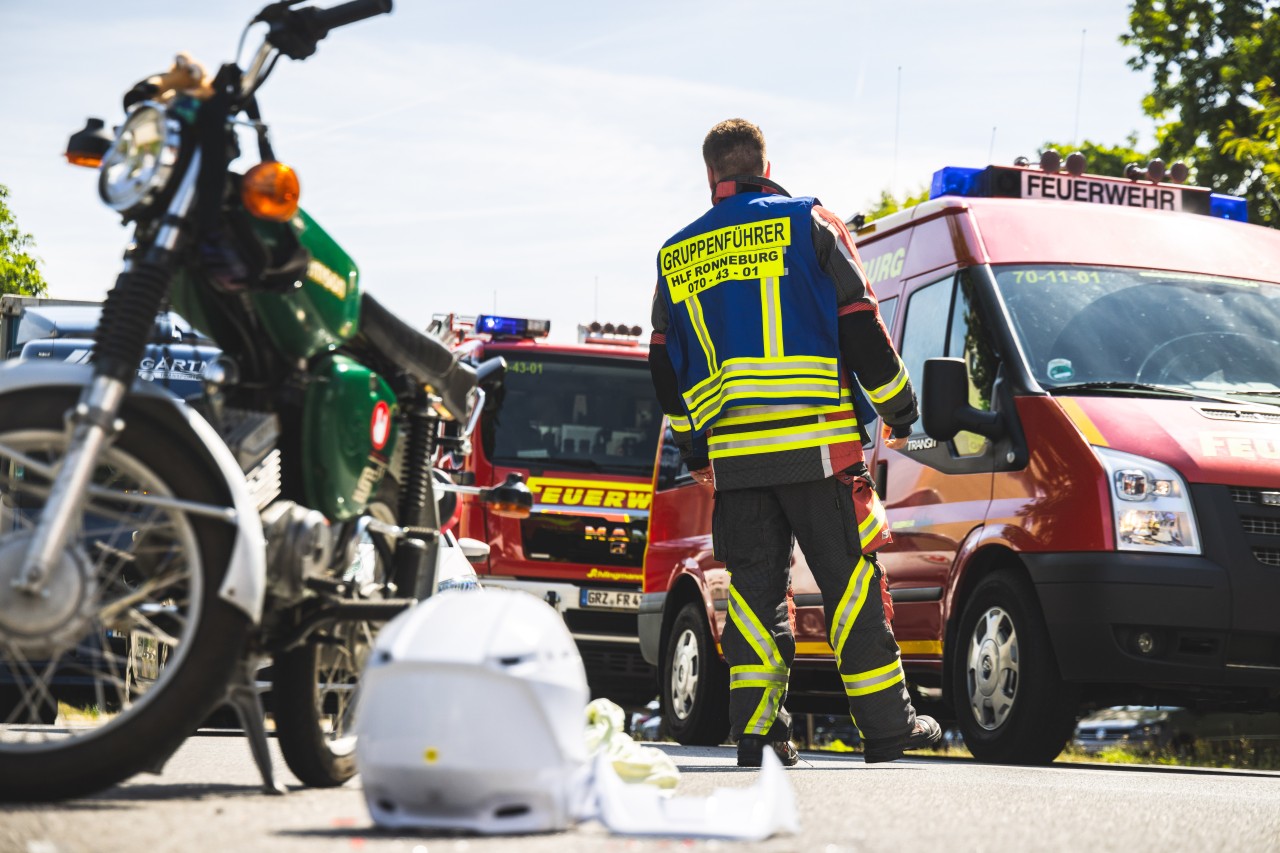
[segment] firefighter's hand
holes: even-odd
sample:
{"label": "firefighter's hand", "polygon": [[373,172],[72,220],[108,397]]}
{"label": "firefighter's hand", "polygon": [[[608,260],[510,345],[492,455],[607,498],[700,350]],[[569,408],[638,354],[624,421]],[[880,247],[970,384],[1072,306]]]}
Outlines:
{"label": "firefighter's hand", "polygon": [[906,447],[910,436],[909,430],[907,435],[900,436],[895,436],[893,431],[888,424],[882,424],[882,436],[884,445],[887,449],[896,450],[900,450]]}
{"label": "firefighter's hand", "polygon": [[691,475],[696,482],[707,487],[714,488],[714,478],[712,468],[709,466],[692,471]]}

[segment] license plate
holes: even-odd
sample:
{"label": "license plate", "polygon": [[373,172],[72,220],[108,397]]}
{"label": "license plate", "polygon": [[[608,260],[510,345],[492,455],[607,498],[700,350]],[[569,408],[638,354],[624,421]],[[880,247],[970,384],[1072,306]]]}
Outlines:
{"label": "license plate", "polygon": [[582,589],[580,603],[582,608],[622,609],[620,610],[638,610],[642,596],[641,592],[618,590],[606,590]]}

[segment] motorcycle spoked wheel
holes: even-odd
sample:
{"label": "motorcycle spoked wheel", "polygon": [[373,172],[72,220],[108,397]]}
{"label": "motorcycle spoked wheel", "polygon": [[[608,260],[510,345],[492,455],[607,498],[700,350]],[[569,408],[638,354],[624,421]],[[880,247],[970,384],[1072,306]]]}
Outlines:
{"label": "motorcycle spoked wheel", "polygon": [[[215,471],[193,468],[191,450],[168,431],[125,404],[125,429],[101,455],[93,480],[100,492],[90,498],[74,523],[76,531],[48,583],[50,605],[42,607],[11,587],[24,558],[31,530],[48,494],[49,480],[9,455],[15,450],[46,466],[59,461],[68,442],[62,419],[75,396],[43,390],[0,397],[0,677],[18,701],[0,711],[0,801],[44,801],[75,797],[106,788],[167,759],[222,697],[250,627],[246,615],[219,597],[234,541],[235,527],[221,521],[127,501],[128,493],[159,495],[224,506]],[[43,642],[32,641],[32,625],[38,625]]]}
{"label": "motorcycle spoked wheel", "polygon": [[[355,713],[359,680],[381,624],[370,622],[342,622],[315,635],[304,645],[276,657],[273,663],[272,708],[279,746],[289,768],[308,787],[339,787],[355,775]],[[356,560],[346,573],[346,579],[362,586],[383,584],[390,573],[370,541],[357,544]],[[399,506],[397,485],[392,477],[386,476],[366,512],[377,520],[397,524],[395,507]]]}

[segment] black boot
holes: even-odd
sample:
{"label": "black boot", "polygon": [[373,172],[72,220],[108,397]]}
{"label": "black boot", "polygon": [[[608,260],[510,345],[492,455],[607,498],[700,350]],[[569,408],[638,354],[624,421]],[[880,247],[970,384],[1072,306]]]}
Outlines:
{"label": "black boot", "polygon": [[864,748],[864,762],[868,764],[892,761],[902,757],[905,750],[928,748],[934,746],[941,740],[942,732],[937,722],[929,716],[917,715],[915,724],[911,731],[904,735],[896,738],[866,740]]}

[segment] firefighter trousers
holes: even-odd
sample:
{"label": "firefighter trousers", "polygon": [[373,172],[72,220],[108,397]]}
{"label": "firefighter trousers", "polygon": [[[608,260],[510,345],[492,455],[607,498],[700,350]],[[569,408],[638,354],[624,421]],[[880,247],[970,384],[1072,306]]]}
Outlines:
{"label": "firefighter trousers", "polygon": [[898,646],[888,622],[881,594],[882,572],[873,555],[863,555],[863,543],[873,539],[883,521],[862,520],[862,534],[850,485],[835,476],[826,480],[717,492],[713,520],[714,556],[725,563],[731,577],[726,624],[722,633],[722,648],[730,668],[730,713],[733,736],[761,735],[775,741],[791,736],[790,716],[783,706],[796,646],[788,598],[791,550],[797,541],[822,594],[829,643],[834,650],[853,720],[867,740],[895,739],[913,730],[916,715],[907,691]]}

